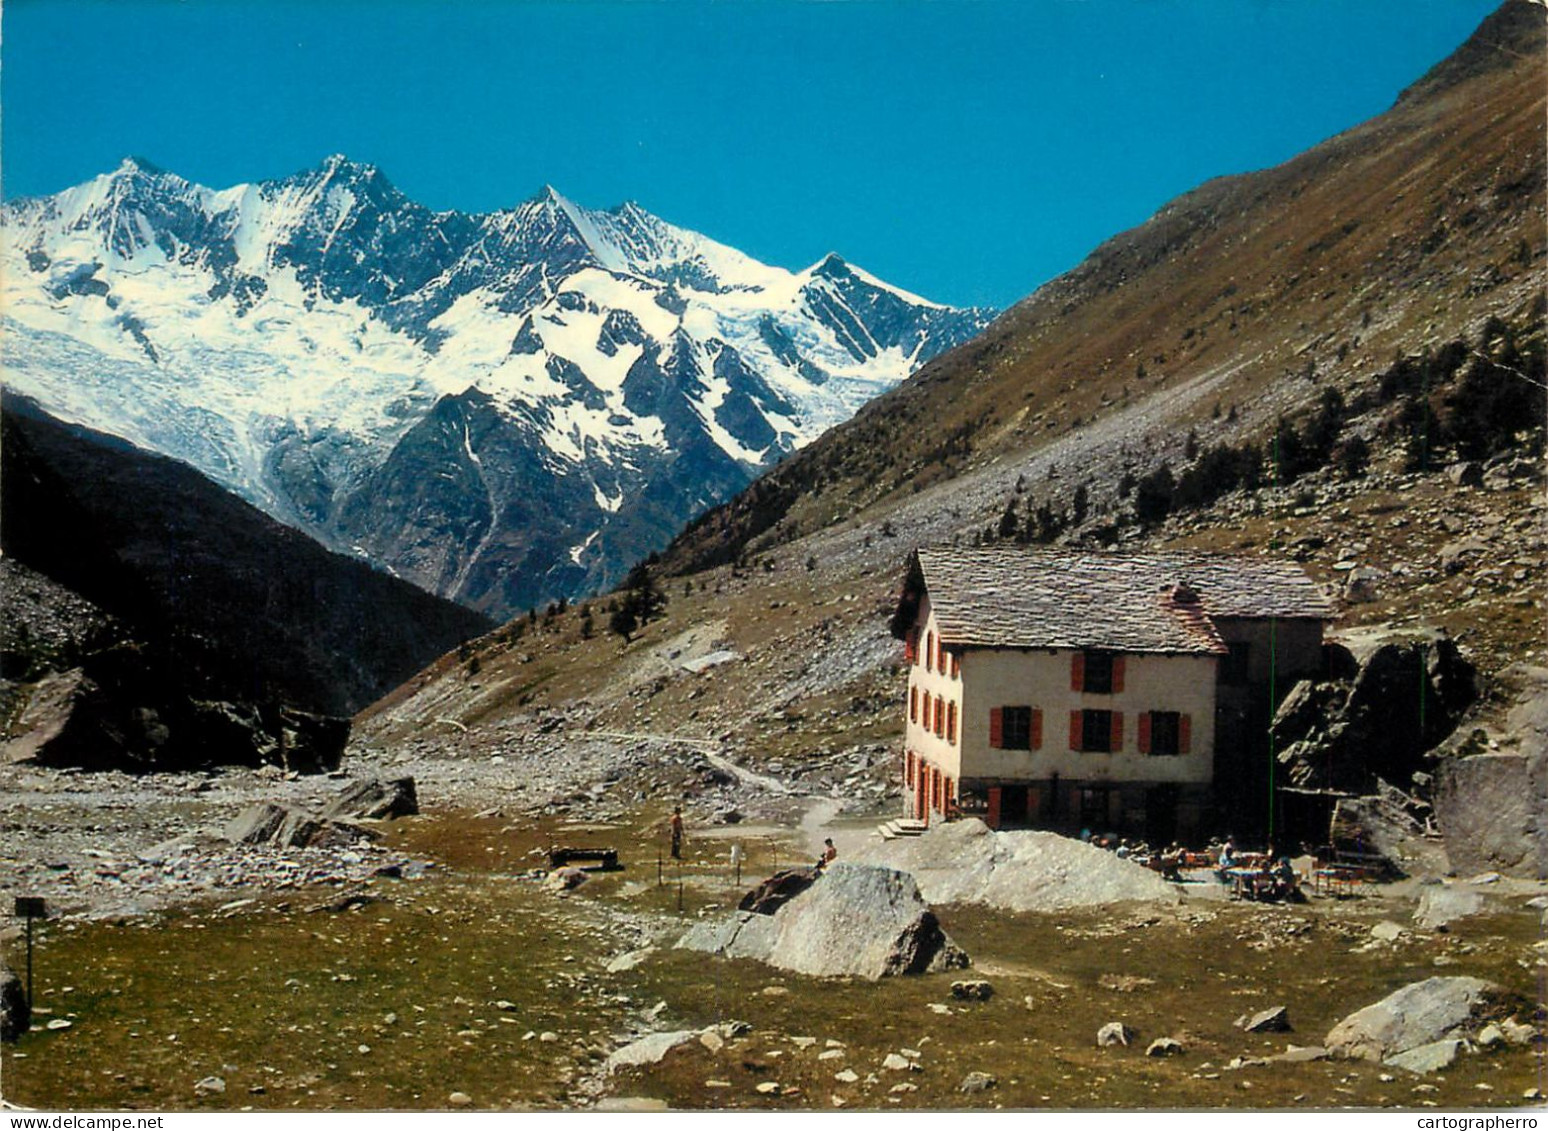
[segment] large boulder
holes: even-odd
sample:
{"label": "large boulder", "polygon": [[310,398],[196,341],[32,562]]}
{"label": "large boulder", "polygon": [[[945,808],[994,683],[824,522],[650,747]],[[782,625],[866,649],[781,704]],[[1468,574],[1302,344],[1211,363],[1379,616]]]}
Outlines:
{"label": "large boulder", "polygon": [[313,847],[340,847],[361,841],[376,839],[378,835],[375,831],[348,821],[327,818],[287,806],[266,802],[249,807],[228,823],[223,832],[224,838],[234,843],[300,848]]}
{"label": "large boulder", "polygon": [[19,976],[0,960],[0,1041],[11,1042],[18,1040],[21,1034],[26,1032],[30,1024],[31,1012],[25,989]]}
{"label": "large boulder", "polygon": [[74,732],[89,728],[89,721],[99,690],[81,668],[45,675],[32,686],[12,729],[17,736],[0,746],[0,762],[15,763],[35,761],[46,764],[61,761],[60,750],[68,751],[77,744]]}
{"label": "large boulder", "polygon": [[366,779],[354,782],[345,788],[323,812],[324,818],[371,819],[384,819],[415,815],[419,812],[415,782],[412,776],[393,779]]}
{"label": "large boulder", "polygon": [[1346,633],[1329,664],[1336,678],[1294,688],[1276,714],[1270,728],[1287,784],[1299,789],[1331,790],[1351,794],[1371,794],[1378,779],[1405,784],[1422,766],[1422,756],[1447,738],[1478,694],[1476,671],[1451,638],[1439,631],[1420,630],[1360,629]]}
{"label": "large boulder", "polygon": [[1176,887],[1150,869],[1079,840],[1049,832],[1034,830],[994,831],[976,817],[938,825],[922,836],[902,838],[860,850],[864,858],[906,871],[916,879],[924,898],[933,904],[976,903],[1013,911],[1053,911],[1133,900],[1175,904],[1181,899]]}
{"label": "large boulder", "polygon": [[1437,769],[1435,791],[1436,818],[1453,869],[1463,874],[1491,870],[1529,878],[1548,879],[1548,753],[1540,746],[1532,753],[1482,754],[1446,759]]}
{"label": "large boulder", "polygon": [[621,1068],[643,1067],[660,1063],[671,1050],[699,1039],[703,1033],[711,1030],[680,1030],[651,1033],[617,1049],[608,1056],[603,1067],[605,1072],[610,1075]]}
{"label": "large boulder", "polygon": [[1328,1034],[1324,1045],[1336,1055],[1379,1061],[1444,1040],[1467,1036],[1501,1012],[1505,992],[1497,985],[1471,976],[1434,977],[1404,986],[1387,997],[1344,1018]]}
{"label": "large boulder", "polygon": [[1482,910],[1484,905],[1484,895],[1475,889],[1451,884],[1441,885],[1437,884],[1424,887],[1413,919],[1418,926],[1428,929],[1442,929],[1455,920],[1476,914]]}
{"label": "large boulder", "polygon": [[783,969],[815,976],[857,976],[875,979],[886,976],[931,972],[967,966],[967,956],[949,940],[909,874],[878,866],[842,862],[831,865],[812,886],[779,908],[772,917],[743,911],[727,923],[699,925],[684,936],[677,946],[755,959]]}

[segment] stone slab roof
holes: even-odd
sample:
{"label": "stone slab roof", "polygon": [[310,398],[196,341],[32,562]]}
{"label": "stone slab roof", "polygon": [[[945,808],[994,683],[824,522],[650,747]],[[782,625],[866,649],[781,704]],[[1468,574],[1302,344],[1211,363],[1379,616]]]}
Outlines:
{"label": "stone slab roof", "polygon": [[1132,652],[1223,654],[1228,651],[1215,626],[1217,618],[1332,620],[1334,605],[1296,564],[1271,560],[1190,553],[1105,554],[1060,552],[1001,547],[920,549],[918,559],[929,597],[945,645],[1076,649],[1087,648]]}

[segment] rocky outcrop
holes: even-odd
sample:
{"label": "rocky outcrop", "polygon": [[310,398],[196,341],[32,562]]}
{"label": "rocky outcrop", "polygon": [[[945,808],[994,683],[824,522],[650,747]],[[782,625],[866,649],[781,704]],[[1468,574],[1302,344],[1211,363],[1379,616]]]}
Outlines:
{"label": "rocky outcrop", "polygon": [[1277,711],[1270,731],[1289,785],[1299,789],[1330,790],[1357,795],[1371,794],[1379,780],[1405,785],[1423,768],[1421,757],[1445,739],[1477,696],[1477,673],[1452,640],[1442,632],[1365,630],[1347,634],[1332,666],[1336,679],[1296,684]]}
{"label": "rocky outcrop", "polygon": [[1054,833],[1032,830],[994,831],[976,817],[941,825],[920,836],[900,839],[864,849],[866,858],[906,871],[916,879],[925,899],[932,903],[978,903],[1014,911],[1048,911],[1134,900],[1173,904],[1181,900],[1176,888],[1155,872],[1090,844]]}
{"label": "rocky outcrop", "polygon": [[0,960],[0,1041],[11,1042],[18,1040],[21,1034],[26,1032],[30,1024],[31,1010],[21,978]]}
{"label": "rocky outcrop", "polygon": [[1382,1062],[1436,1042],[1471,1035],[1502,1009],[1504,993],[1498,985],[1473,977],[1436,977],[1402,987],[1387,997],[1344,1018],[1329,1033],[1324,1044],[1333,1054]]}
{"label": "rocky outcrop", "polygon": [[700,924],[679,940],[678,947],[755,959],[783,969],[815,976],[857,976],[875,979],[886,976],[931,972],[967,966],[967,956],[948,939],[910,875],[884,867],[839,862],[829,867],[811,887],[780,907],[772,916],[741,912],[729,922]]}
{"label": "rocky outcrop", "polygon": [[1463,873],[1491,870],[1532,878],[1548,878],[1548,671],[1516,664],[1501,674],[1522,687],[1521,695],[1506,718],[1506,731],[1520,743],[1518,752],[1461,754],[1444,759],[1436,769],[1434,797],[1436,817],[1453,869]]}
{"label": "rocky outcrop", "polygon": [[232,843],[261,844],[298,848],[317,847],[332,848],[378,838],[373,830],[347,821],[331,819],[274,803],[262,803],[248,808],[226,825],[223,836]]}
{"label": "rocky outcrop", "polygon": [[14,736],[0,748],[0,762],[33,762],[45,766],[138,771],[170,771],[212,765],[276,765],[305,774],[336,769],[351,731],[349,720],[282,707],[265,710],[246,704],[188,697],[186,691],[162,678],[156,659],[136,644],[125,644],[88,657],[81,667],[47,674],[23,691],[24,705],[11,729]]}
{"label": "rocky outcrop", "polygon": [[394,779],[364,779],[348,785],[323,812],[322,817],[333,819],[389,819],[415,815],[419,812],[415,782],[413,776]]}

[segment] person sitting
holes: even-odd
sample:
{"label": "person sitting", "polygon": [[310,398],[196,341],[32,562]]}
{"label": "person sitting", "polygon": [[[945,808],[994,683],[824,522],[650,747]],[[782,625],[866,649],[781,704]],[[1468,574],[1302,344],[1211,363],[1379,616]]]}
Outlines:
{"label": "person sitting", "polygon": [[1216,875],[1223,882],[1230,882],[1229,870],[1237,866],[1237,860],[1236,847],[1233,838],[1228,837],[1224,844],[1221,848],[1217,860]]}
{"label": "person sitting", "polygon": [[1288,857],[1282,856],[1273,869],[1273,873],[1276,897],[1288,900],[1298,900],[1301,896],[1297,875]]}
{"label": "person sitting", "polygon": [[815,866],[819,872],[822,870],[837,857],[837,851],[832,838],[826,838],[824,842],[824,849]]}

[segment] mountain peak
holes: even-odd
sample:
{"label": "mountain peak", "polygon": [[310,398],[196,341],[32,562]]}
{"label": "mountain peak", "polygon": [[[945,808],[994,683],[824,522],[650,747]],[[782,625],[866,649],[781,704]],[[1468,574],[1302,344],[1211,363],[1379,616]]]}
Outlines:
{"label": "mountain peak", "polygon": [[830,251],[810,269],[811,275],[829,278],[837,278],[846,277],[852,274],[852,269],[845,259],[837,253]]}
{"label": "mountain peak", "polygon": [[356,161],[341,153],[336,153],[328,156],[316,167],[316,171],[333,180],[342,180],[354,183],[386,183],[386,179],[378,167],[371,163]]}
{"label": "mountain peak", "polygon": [[562,207],[566,206],[570,203],[552,184],[544,183],[540,189],[531,199],[532,203]]}
{"label": "mountain peak", "polygon": [[124,157],[114,172],[127,175],[140,174],[150,176],[159,176],[165,174],[165,170],[143,157],[131,154]]}

